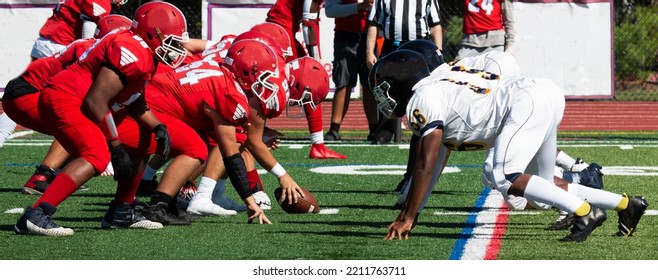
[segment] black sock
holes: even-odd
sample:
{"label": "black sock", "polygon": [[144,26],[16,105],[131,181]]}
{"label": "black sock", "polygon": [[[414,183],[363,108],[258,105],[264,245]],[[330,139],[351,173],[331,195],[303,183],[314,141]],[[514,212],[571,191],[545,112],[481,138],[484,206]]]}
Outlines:
{"label": "black sock", "polygon": [[377,123],[373,124],[370,124],[368,125],[369,129],[369,134],[374,134],[377,129],[378,125]]}
{"label": "black sock", "polygon": [[332,122],[330,125],[330,131],[339,132],[340,128],[340,124],[334,123]]}
{"label": "black sock", "polygon": [[168,205],[169,205],[172,199],[173,198],[164,193],[157,191],[155,191],[151,196],[151,204],[154,205],[158,204],[158,203],[162,202]]}

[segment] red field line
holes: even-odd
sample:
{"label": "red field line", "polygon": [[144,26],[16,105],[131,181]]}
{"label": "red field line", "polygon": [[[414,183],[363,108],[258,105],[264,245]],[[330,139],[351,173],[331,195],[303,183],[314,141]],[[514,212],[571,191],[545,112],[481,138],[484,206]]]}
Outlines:
{"label": "red field line", "polygon": [[[592,101],[567,101],[563,120],[559,129],[563,131],[637,131],[658,130],[658,102],[626,102]],[[367,130],[367,123],[361,101],[352,101],[341,126],[341,130]],[[268,121],[268,126],[278,129],[299,129],[304,130],[308,127],[305,118],[292,118],[286,117],[284,112],[280,117]],[[326,131],[329,127],[331,116],[331,102],[329,101],[323,104],[323,123]]]}

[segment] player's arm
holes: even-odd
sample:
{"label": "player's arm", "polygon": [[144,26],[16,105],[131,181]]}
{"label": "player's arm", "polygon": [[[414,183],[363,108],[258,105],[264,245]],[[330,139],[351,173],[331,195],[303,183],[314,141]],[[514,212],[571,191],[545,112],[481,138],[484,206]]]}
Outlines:
{"label": "player's arm", "polygon": [[319,12],[320,8],[319,3],[312,0],[304,0],[303,8],[302,23],[302,30],[305,43],[308,52],[311,57],[321,60],[320,43],[319,16]]}
{"label": "player's arm", "polygon": [[207,117],[212,119],[217,145],[223,158],[225,168],[231,182],[238,194],[247,206],[248,222],[251,223],[254,219],[258,219],[260,224],[265,223],[271,223],[262,210],[255,201],[251,194],[247,177],[246,167],[243,159],[236,144],[236,130],[235,126],[226,120],[218,113],[205,103],[203,109]]}
{"label": "player's arm", "polygon": [[154,114],[147,105],[143,94],[140,94],[138,98],[125,107],[126,112],[141,124],[150,128],[155,135],[155,139],[158,145],[157,154],[161,155],[161,159],[164,163],[168,160],[169,156],[171,141],[169,133],[166,127]]}
{"label": "player's arm", "polygon": [[515,22],[514,20],[512,2],[509,0],[504,0],[501,5],[504,29],[505,31],[505,51],[513,51],[515,40],[516,31],[515,30]]}
{"label": "player's arm", "polygon": [[423,152],[418,159],[414,169],[412,181],[408,199],[405,207],[398,216],[395,221],[388,226],[388,233],[385,238],[386,240],[401,239],[407,239],[410,232],[413,227],[416,216],[426,194],[430,188],[430,183],[432,176],[442,144],[442,130],[437,128],[422,137],[419,144],[420,148]]}
{"label": "player's arm", "polygon": [[366,63],[368,68],[372,68],[372,66],[376,63],[377,59],[377,57],[375,54],[377,35],[378,31],[378,27],[376,24],[370,23],[367,30],[366,41]]}
{"label": "player's arm", "polygon": [[206,49],[208,45],[208,40],[207,40],[191,38],[186,42],[182,43],[183,47],[193,54],[200,53],[206,50]]}
{"label": "player's arm", "polygon": [[109,102],[125,87],[123,80],[117,72],[110,68],[103,66],[99,71],[97,76],[87,93],[83,101],[83,110],[89,119],[98,125],[103,133],[108,143],[111,154],[111,161],[115,170],[114,179],[118,181],[128,179],[132,177],[134,172],[132,165],[132,161],[120,142],[118,132],[111,113],[108,107]]}
{"label": "player's arm", "polygon": [[287,198],[288,203],[297,203],[297,195],[303,197],[303,192],[301,188],[277,161],[275,157],[271,153],[266,144],[262,141],[263,137],[263,132],[265,128],[265,117],[263,113],[258,99],[255,97],[250,99],[249,106],[250,104],[249,125],[246,129],[248,137],[247,136],[246,146],[260,165],[278,178],[279,183],[283,189],[282,196],[283,201]]}

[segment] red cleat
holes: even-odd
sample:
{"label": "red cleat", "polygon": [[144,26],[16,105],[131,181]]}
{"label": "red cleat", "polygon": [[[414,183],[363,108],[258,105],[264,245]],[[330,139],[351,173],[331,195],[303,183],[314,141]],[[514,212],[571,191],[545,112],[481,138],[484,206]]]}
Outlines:
{"label": "red cleat", "polygon": [[312,144],[309,156],[309,158],[314,159],[344,159],[348,158],[345,155],[337,153],[338,152],[333,151],[326,147],[324,143],[320,144]]}

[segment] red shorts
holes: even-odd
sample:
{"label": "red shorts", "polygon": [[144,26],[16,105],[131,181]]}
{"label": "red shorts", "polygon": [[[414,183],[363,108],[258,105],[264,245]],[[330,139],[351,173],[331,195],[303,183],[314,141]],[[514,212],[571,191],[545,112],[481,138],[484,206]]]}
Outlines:
{"label": "red shorts", "polygon": [[39,92],[35,93],[29,94],[12,99],[4,99],[2,102],[4,110],[12,120],[21,125],[44,134],[50,134],[49,130],[45,126],[41,119],[38,108],[38,102],[40,94]]}
{"label": "red shorts", "polygon": [[[154,113],[157,118],[166,126],[171,140],[171,157],[175,157],[179,155],[184,155],[201,161],[202,163],[206,161],[208,153],[208,149],[204,142],[194,130],[181,121],[165,114]],[[150,155],[156,153],[157,143],[151,130],[147,127],[141,126],[133,119],[128,117],[124,119],[118,127],[119,136],[128,153],[134,155]]]}
{"label": "red shorts", "polygon": [[38,108],[44,126],[48,128],[53,136],[57,139],[70,155],[73,158],[82,158],[89,162],[95,169],[97,174],[102,173],[110,162],[110,154],[105,136],[99,127],[83,114],[81,110],[82,103],[82,99],[75,95],[70,93],[64,92],[52,86],[48,85],[42,91],[39,99]]}

